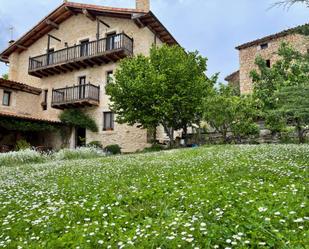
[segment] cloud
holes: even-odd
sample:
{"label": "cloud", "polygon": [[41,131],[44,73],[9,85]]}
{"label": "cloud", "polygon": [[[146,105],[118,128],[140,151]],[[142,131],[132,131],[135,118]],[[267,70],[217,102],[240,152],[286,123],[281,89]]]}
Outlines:
{"label": "cloud", "polygon": [[[200,51],[202,55],[208,57],[209,70],[208,74],[212,74],[216,72],[221,72],[221,80],[239,67],[238,62],[238,55],[235,46],[303,23],[308,22],[309,10],[302,5],[295,5],[288,11],[281,8],[268,9],[276,0],[181,0],[151,0],[151,6],[153,11],[164,25],[168,28],[173,35],[184,48],[188,50],[196,50]],[[0,51],[5,48],[9,39],[9,33],[8,29],[11,24],[15,27],[15,37],[19,37],[28,30],[51,11],[63,2],[62,0],[55,1],[45,0],[0,0]],[[96,4],[119,7],[125,7],[134,8],[136,0],[76,0],[80,2]],[[7,69],[2,65],[0,68],[0,75]]]}

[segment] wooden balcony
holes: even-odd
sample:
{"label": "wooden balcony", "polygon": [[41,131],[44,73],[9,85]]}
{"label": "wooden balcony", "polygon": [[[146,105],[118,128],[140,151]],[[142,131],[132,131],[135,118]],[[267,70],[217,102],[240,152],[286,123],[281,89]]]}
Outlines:
{"label": "wooden balcony", "polygon": [[71,71],[103,64],[111,62],[115,62],[123,58],[133,54],[133,39],[129,37],[126,34],[122,33],[98,40],[69,47],[53,52],[38,56],[29,58],[29,67],[28,72],[29,74],[40,78],[52,75],[64,73]]}
{"label": "wooden balcony", "polygon": [[51,106],[54,108],[58,109],[81,108],[86,107],[97,106],[99,105],[100,97],[100,87],[88,83],[88,84],[72,86],[58,89],[53,89],[52,94],[52,101]]}

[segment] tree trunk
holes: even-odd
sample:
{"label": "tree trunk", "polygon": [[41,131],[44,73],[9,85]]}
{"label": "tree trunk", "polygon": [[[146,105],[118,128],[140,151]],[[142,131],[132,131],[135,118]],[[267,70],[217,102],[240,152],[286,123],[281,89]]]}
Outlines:
{"label": "tree trunk", "polygon": [[170,128],[165,125],[163,125],[165,132],[168,136],[170,141],[169,142],[169,148],[172,148],[174,144],[174,129],[172,128]]}
{"label": "tree trunk", "polygon": [[222,131],[222,132],[224,143],[227,143],[227,130],[224,128]]}
{"label": "tree trunk", "polygon": [[188,136],[187,132],[187,128],[186,124],[183,128],[183,135],[185,143],[185,146],[189,145],[188,144],[188,138],[187,134]]}
{"label": "tree trunk", "polygon": [[304,133],[304,132],[298,119],[297,121],[296,128],[297,130],[299,142],[301,144],[305,142],[304,135],[303,137]]}

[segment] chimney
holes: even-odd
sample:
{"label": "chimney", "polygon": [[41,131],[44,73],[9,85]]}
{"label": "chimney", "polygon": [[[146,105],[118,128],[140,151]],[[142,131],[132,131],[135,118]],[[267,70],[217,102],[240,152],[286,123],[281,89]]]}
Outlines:
{"label": "chimney", "polygon": [[15,41],[14,40],[11,40],[7,43],[9,43],[9,46],[13,44]]}
{"label": "chimney", "polygon": [[146,12],[149,12],[150,10],[150,0],[136,0],[136,9],[139,10]]}

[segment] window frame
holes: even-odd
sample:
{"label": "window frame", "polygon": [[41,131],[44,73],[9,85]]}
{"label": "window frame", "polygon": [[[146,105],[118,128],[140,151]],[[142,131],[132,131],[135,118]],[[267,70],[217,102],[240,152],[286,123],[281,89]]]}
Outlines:
{"label": "window frame", "polygon": [[269,46],[269,44],[267,43],[264,43],[260,44],[260,49],[263,50],[267,49]]}
{"label": "window frame", "polygon": [[[110,111],[105,111],[107,112],[103,112],[103,131],[114,131],[115,128],[114,123],[114,113]],[[110,117],[110,122],[107,126],[106,120],[107,120],[106,116],[108,115],[112,115]]]}
{"label": "window frame", "polygon": [[269,68],[271,68],[271,61],[272,60],[268,59],[266,61],[266,66]]}
{"label": "window frame", "polygon": [[[2,105],[5,106],[9,107],[11,104],[11,102],[12,92],[8,90],[3,90]],[[8,98],[7,105],[4,100],[5,100],[5,96],[6,94],[8,95]]]}

